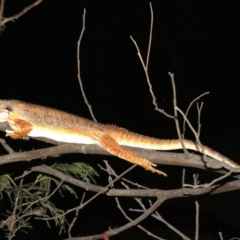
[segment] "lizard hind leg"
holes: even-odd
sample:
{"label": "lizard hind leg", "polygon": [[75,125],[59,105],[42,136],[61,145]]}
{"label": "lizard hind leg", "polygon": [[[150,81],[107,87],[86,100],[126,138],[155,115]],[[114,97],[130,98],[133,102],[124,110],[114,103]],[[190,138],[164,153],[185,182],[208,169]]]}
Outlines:
{"label": "lizard hind leg", "polygon": [[124,150],[112,137],[106,134],[99,134],[98,136],[94,135],[94,138],[99,141],[100,145],[106,150],[112,154],[119,157],[120,158],[128,161],[132,163],[140,166],[146,169],[147,170],[154,172],[152,173],[157,173],[161,175],[167,176],[167,174],[161,171],[154,168],[153,166],[157,166],[156,165],[147,160],[140,157],[132,152]]}

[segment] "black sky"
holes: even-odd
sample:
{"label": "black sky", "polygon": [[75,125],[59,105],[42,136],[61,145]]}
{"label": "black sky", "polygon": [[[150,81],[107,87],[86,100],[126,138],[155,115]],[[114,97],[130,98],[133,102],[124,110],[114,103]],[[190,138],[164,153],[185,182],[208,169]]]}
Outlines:
{"label": "black sky", "polygon": [[[117,1],[44,0],[41,4],[14,22],[7,24],[5,30],[0,37],[0,99],[16,99],[60,109],[90,118],[88,110],[81,95],[77,77],[77,42],[81,30],[83,8],[86,7],[86,29],[81,46],[81,73],[86,94],[93,108],[95,115],[100,122],[115,124],[143,134],[161,138],[177,138],[174,122],[154,110],[143,70],[134,45],[130,39],[130,34],[138,43],[145,59],[148,42],[150,19],[149,1],[139,0]],[[175,73],[177,91],[178,105],[184,112],[192,99],[209,90],[211,94],[203,98],[204,104],[201,120],[202,126],[201,139],[203,143],[240,163],[240,127],[239,91],[240,43],[240,1],[206,1],[202,0],[184,1],[152,1],[154,16],[153,38],[149,70],[150,77],[159,106],[172,114],[172,89],[168,71]],[[239,194],[233,193],[226,196],[216,196],[203,199],[204,213],[209,214],[209,224],[206,219],[202,224],[205,233],[212,239],[218,239],[217,232],[225,229],[226,237],[240,236],[239,223],[234,222],[240,215],[239,207],[232,209],[226,204],[220,205],[224,198],[228,203],[234,199],[233,206],[238,202]],[[11,16],[33,1],[24,1],[6,0],[5,17]],[[172,209],[170,218],[185,215],[179,209],[179,202],[166,203],[166,215]],[[197,110],[193,107],[189,119],[197,126]],[[184,200],[183,205],[189,204],[194,212],[193,201]],[[151,183],[158,179],[148,174]],[[195,139],[188,130],[187,138]],[[159,179],[163,183],[168,184],[168,180]],[[226,220],[222,215],[230,212]],[[208,225],[215,226],[207,232]],[[172,179],[171,168],[167,168]],[[127,234],[123,239],[131,239]],[[149,239],[143,233],[143,239]],[[215,238],[211,236],[215,232]],[[176,181],[180,181],[179,176]]]}

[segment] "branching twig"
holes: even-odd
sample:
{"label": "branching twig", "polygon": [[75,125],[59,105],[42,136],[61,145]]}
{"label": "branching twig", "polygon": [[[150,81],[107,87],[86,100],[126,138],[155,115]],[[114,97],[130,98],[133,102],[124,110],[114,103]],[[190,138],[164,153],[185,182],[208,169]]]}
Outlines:
{"label": "branching twig", "polygon": [[[202,94],[195,98],[189,105],[185,114],[186,118],[191,108],[194,103],[195,102],[204,96],[208,94],[210,94],[210,92],[206,92]],[[184,118],[183,123],[183,136],[186,129],[185,124],[186,126],[186,122]]]}
{"label": "branching twig", "polygon": [[197,142],[199,142],[199,140],[197,132],[196,132],[191,124],[185,115],[182,111],[183,110],[179,109],[176,105],[175,109],[179,112],[180,112],[186,122],[191,130],[195,137]]}
{"label": "branching twig", "polygon": [[196,141],[199,145],[199,149],[202,154],[203,154],[203,158],[204,162],[207,162],[206,157],[207,159],[207,154],[206,156],[204,149],[201,147],[202,145],[199,138],[200,135],[201,134],[196,132],[191,124],[184,113],[183,113],[181,109],[179,109],[176,105],[175,109],[179,112],[180,112],[186,122],[194,135],[196,139]]}
{"label": "branching twig", "polygon": [[137,43],[131,35],[130,37],[134,44],[137,50],[137,54],[143,67],[147,82],[149,87],[149,91],[151,94],[152,98],[152,102],[154,106],[156,111],[158,111],[168,117],[174,119],[174,116],[170,115],[171,114],[166,113],[164,109],[160,109],[158,106],[155,95],[154,94],[151,82],[150,83],[150,78],[148,72],[148,70],[145,63],[144,63],[141,53],[137,44]]}
{"label": "branching twig", "polygon": [[[87,200],[87,201],[83,203],[82,202],[80,206],[67,210],[66,212],[62,214],[57,216],[57,217],[61,217],[66,215],[72,212],[77,210],[77,209],[85,207],[85,206],[91,202],[100,195],[102,194],[106,194],[106,192],[108,192],[111,186],[109,183],[106,187],[101,187],[101,190],[97,192],[94,196]],[[128,172],[131,171],[133,166],[131,166],[131,167],[122,173],[116,178],[113,181],[113,183],[117,181]],[[52,169],[52,172],[56,172],[58,173],[58,177],[62,176],[66,179],[66,175],[54,169]],[[78,180],[74,178],[73,178],[75,183],[77,182],[79,182],[84,185],[87,186],[88,184],[82,181]],[[39,218],[37,219],[46,220],[51,220],[57,218],[55,217],[49,217],[47,218]],[[39,167],[33,167],[34,170],[38,168]],[[71,180],[71,177],[70,176],[67,176],[67,178],[69,177]],[[63,180],[62,177],[61,180]],[[91,185],[93,185],[93,184],[89,184]],[[73,184],[75,185],[77,184]]]}
{"label": "branching twig", "polygon": [[127,220],[129,221],[129,224],[125,225],[125,231],[127,226],[127,228],[128,228],[135,225],[142,230],[147,233],[151,236],[155,238],[161,240],[165,240],[151,233],[144,228],[140,225],[137,223],[139,223],[144,220],[144,219],[150,215],[163,203],[163,199],[162,198],[158,198],[156,201],[150,208],[143,212],[144,213],[137,218],[138,219],[133,220],[128,216],[121,206],[121,205],[118,199],[116,198],[115,198],[117,205],[119,209]]}
{"label": "branching twig", "polygon": [[[117,202],[117,205],[120,210],[126,219],[130,221],[128,222],[132,222],[132,219],[129,217],[121,206],[118,197],[115,197],[115,201]],[[164,240],[163,239],[150,232],[150,231],[143,227],[139,224],[136,226],[141,229],[143,231],[147,233],[147,235],[152,236],[152,237],[160,240]],[[109,175],[109,185],[110,183],[112,187],[115,185],[111,184],[112,182],[112,175]],[[141,202],[141,198],[134,198],[140,205]],[[127,185],[123,182],[122,181],[122,185],[125,186],[126,189],[129,189],[128,185]],[[115,173],[115,172],[111,167],[110,173]],[[145,213],[146,212],[149,210],[145,209]],[[109,169],[109,166],[106,168]],[[142,221],[144,220],[143,218]]]}
{"label": "branching twig", "polygon": [[48,201],[51,197],[52,196],[58,191],[56,190],[59,190],[63,183],[63,181],[61,181],[55,189],[48,195],[44,197],[37,199],[36,200],[31,202],[32,203],[28,203],[28,207],[23,211],[23,213],[28,211],[33,205],[38,203],[39,202],[44,202]]}
{"label": "branching twig", "polygon": [[232,172],[231,171],[227,172],[225,175],[221,175],[220,177],[213,180],[209,183],[201,184],[198,183],[200,182],[196,181],[196,175],[194,175],[195,180],[193,185],[189,184],[184,184],[184,187],[200,188],[202,188],[211,186],[216,185],[216,183],[230,176],[231,176]]}
{"label": "branching twig", "polygon": [[159,111],[161,113],[170,118],[174,118],[175,117],[171,115],[166,113],[164,110],[159,108],[157,103],[156,98],[153,92],[152,83],[151,85],[150,78],[148,72],[149,61],[151,46],[152,38],[153,20],[153,15],[152,6],[150,2],[151,20],[151,22],[150,29],[148,47],[147,53],[146,64],[144,61],[137,43],[131,35],[130,37],[134,44],[137,50],[137,54],[143,67],[146,78],[152,98],[152,102],[155,108],[155,110]]}
{"label": "branching twig", "polygon": [[[182,239],[186,240],[190,240],[189,238],[175,227],[164,219],[159,213],[159,212],[156,211],[156,212],[151,215],[151,216],[164,224],[170,229],[181,237]],[[139,205],[143,208],[141,209],[129,209],[136,212],[145,212],[147,210],[145,206],[142,202],[141,199],[137,198],[134,199],[139,203]],[[150,205],[152,205],[152,201],[150,199],[149,201]]]}

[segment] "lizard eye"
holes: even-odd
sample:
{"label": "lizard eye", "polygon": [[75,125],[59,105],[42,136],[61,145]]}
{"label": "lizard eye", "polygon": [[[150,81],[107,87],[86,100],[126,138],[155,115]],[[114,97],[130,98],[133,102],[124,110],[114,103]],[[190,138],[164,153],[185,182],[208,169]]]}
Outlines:
{"label": "lizard eye", "polygon": [[4,108],[4,109],[8,111],[8,112],[12,112],[13,111],[11,107],[7,106]]}

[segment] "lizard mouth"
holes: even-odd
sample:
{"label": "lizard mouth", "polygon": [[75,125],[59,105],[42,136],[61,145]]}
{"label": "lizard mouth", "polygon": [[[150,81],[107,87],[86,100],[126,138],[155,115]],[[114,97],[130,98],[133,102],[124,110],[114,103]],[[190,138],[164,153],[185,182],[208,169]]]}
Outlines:
{"label": "lizard mouth", "polygon": [[4,109],[0,111],[0,122],[2,122],[2,123],[7,121],[8,119],[8,117],[10,113],[11,112],[6,109]]}

